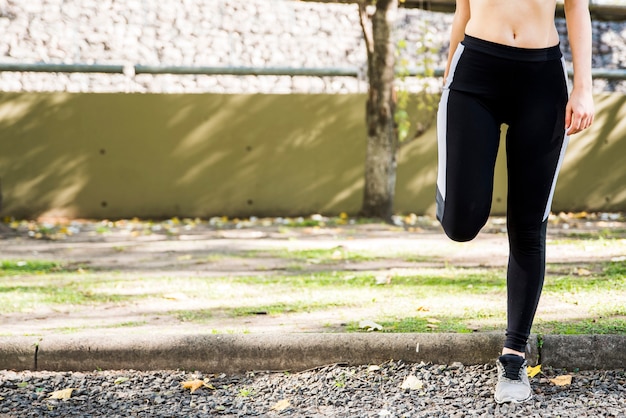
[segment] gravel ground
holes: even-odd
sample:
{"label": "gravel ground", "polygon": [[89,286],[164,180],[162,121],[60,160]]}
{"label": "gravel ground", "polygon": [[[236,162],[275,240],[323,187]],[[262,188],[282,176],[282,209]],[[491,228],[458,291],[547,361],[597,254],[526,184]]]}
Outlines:
{"label": "gravel ground", "polygon": [[[571,385],[557,386],[548,379],[566,374],[564,370],[545,370],[531,380],[535,393],[534,400],[522,405],[497,405],[492,399],[496,376],[495,366],[491,365],[465,366],[457,362],[451,365],[413,364],[391,361],[378,366],[357,366],[331,365],[298,373],[276,372],[250,372],[244,375],[219,375],[173,371],[140,372],[136,371],[99,371],[88,373],[26,372],[0,371],[0,417],[88,417],[92,416],[187,417],[204,416],[241,417],[253,416],[344,417],[461,417],[470,416],[499,417],[626,417],[626,374],[624,370],[574,372]],[[75,388],[68,400],[50,399],[53,391]],[[182,387],[182,382],[202,380],[208,384],[194,391]],[[401,387],[411,375],[415,385],[412,389]]]}

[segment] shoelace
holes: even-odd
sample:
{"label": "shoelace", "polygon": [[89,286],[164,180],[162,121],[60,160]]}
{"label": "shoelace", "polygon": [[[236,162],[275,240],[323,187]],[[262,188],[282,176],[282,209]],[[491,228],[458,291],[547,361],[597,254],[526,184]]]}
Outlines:
{"label": "shoelace", "polygon": [[525,360],[521,357],[516,355],[505,355],[500,357],[500,361],[504,368],[504,375],[507,379],[514,380],[521,380],[521,370]]}

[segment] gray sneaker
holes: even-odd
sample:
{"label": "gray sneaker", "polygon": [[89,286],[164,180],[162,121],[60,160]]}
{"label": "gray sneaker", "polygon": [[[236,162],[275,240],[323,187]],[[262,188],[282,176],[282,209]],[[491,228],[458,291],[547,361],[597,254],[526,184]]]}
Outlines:
{"label": "gray sneaker", "polygon": [[507,402],[518,403],[526,402],[532,398],[532,392],[527,372],[527,362],[523,357],[513,354],[507,354],[499,357],[496,362],[498,373],[498,381],[495,392],[495,401],[499,404]]}

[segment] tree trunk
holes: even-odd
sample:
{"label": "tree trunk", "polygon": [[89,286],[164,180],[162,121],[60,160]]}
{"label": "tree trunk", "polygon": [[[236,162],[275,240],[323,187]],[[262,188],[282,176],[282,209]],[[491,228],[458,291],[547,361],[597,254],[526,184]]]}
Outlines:
{"label": "tree trunk", "polygon": [[398,138],[394,120],[395,106],[394,82],[395,62],[395,49],[392,37],[392,31],[398,7],[398,0],[377,0],[375,12],[372,17],[370,26],[364,1],[359,3],[361,22],[368,53],[368,67],[369,89],[366,107],[366,120],[368,140],[365,168],[365,182],[363,204],[359,215],[367,217],[381,218],[387,221],[391,220],[396,179]]}

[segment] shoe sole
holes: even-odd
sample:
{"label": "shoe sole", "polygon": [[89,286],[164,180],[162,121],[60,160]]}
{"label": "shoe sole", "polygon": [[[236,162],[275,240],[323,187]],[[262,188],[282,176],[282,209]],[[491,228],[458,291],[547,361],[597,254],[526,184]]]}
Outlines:
{"label": "shoe sole", "polygon": [[530,396],[522,400],[510,399],[512,400],[499,400],[494,398],[496,403],[498,404],[511,403],[519,404],[524,403],[530,401],[533,397],[531,394]]}

